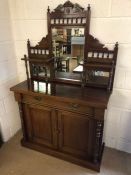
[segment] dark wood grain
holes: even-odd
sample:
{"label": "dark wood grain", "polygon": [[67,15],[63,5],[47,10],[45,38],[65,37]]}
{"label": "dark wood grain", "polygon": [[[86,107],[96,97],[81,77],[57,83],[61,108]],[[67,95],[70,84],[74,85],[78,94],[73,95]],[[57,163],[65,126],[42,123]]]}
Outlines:
{"label": "dark wood grain", "polygon": [[[9,89],[14,92],[15,99],[18,103],[19,107],[23,133],[22,145],[35,150],[58,157],[65,160],[90,168],[96,171],[100,171],[101,159],[102,161],[103,145],[104,145],[102,141],[103,137],[104,113],[107,106],[113,85],[118,51],[118,43],[116,43],[115,48],[111,50],[105,47],[100,41],[90,34],[90,29],[91,9],[89,4],[87,10],[86,10],[76,3],[76,4],[67,1],[63,4],[59,4],[52,12],[48,6],[47,13],[47,24],[48,32],[47,36],[42,38],[40,42],[36,46],[32,46],[30,40],[27,41],[28,56],[25,55],[23,59],[25,62],[27,80]],[[52,45],[52,28],[57,28],[80,27],[84,27],[85,31],[84,60],[83,58],[83,71],[81,74],[64,72],[56,72],[54,67],[55,59],[53,56]],[[96,71],[105,71],[109,73],[108,77],[100,76],[94,76]]]}
{"label": "dark wood grain", "polygon": [[[11,91],[16,91],[14,92],[28,94],[35,96],[35,95],[42,96],[48,95],[52,98],[58,99],[56,98],[61,97],[61,99],[63,99],[67,101],[72,101],[73,98],[76,102],[78,101],[81,101],[87,104],[91,104],[95,106],[104,107],[106,107],[109,99],[110,93],[109,93],[104,89],[85,87],[68,85],[68,84],[53,83],[49,83],[51,86],[51,90],[52,88],[51,94],[45,90],[44,92],[35,91],[34,88],[34,82],[30,80],[30,85],[28,88],[28,81],[25,81],[11,88]],[[39,81],[38,84],[39,86]]]}
{"label": "dark wood grain", "polygon": [[[107,89],[108,91],[112,91],[114,79],[116,63],[117,59],[118,47],[118,43],[116,43],[114,49],[109,49],[96,38],[90,34],[91,8],[89,4],[86,10],[76,3],[75,4],[69,1],[67,1],[63,4],[58,5],[52,12],[48,6],[47,13],[47,22],[48,32],[47,36],[42,38],[40,42],[36,46],[32,46],[30,40],[27,41],[28,56],[24,56],[25,65],[26,69],[27,79],[29,79],[29,73],[32,80],[47,81],[51,80],[57,82],[65,83],[67,82],[71,84],[83,84],[83,86],[87,86]],[[63,70],[62,67],[62,61],[60,61],[61,65],[60,63],[58,67],[58,61],[53,57],[52,28],[73,28],[83,27],[85,31],[84,35],[85,35],[84,53],[83,58],[84,62],[83,63],[83,70],[82,74],[79,78],[79,82],[77,76],[70,78],[70,75],[68,74],[68,77],[64,78],[59,75],[55,73],[57,64],[57,71]],[[109,76],[104,78],[100,75],[94,75],[97,71],[109,73]],[[67,62],[65,69],[68,73],[69,68],[69,63]],[[28,65],[29,62],[29,66]],[[28,68],[29,67],[29,71]]]}
{"label": "dark wood grain", "polygon": [[[103,123],[104,123],[104,110],[106,109],[109,97],[109,93],[103,89],[90,88],[73,85],[64,84],[56,83],[47,83],[35,82],[38,86],[34,88],[34,81],[30,80],[29,81],[25,81],[11,88],[11,91],[14,91],[15,95],[15,99],[19,102],[21,117],[23,133],[23,138],[22,145],[47,153],[78,164],[99,171],[102,157],[101,151],[102,149]],[[44,91],[41,90],[43,84]],[[50,86],[50,90],[48,89]]]}

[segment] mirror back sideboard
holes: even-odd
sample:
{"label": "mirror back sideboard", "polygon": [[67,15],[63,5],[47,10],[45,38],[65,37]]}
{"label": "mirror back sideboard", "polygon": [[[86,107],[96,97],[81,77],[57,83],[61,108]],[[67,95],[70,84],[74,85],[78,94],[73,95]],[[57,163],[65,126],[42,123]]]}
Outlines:
{"label": "mirror back sideboard", "polygon": [[[100,172],[100,167],[104,148],[103,137],[104,117],[110,95],[112,91],[113,86],[118,50],[118,43],[116,43],[113,49],[109,49],[103,45],[100,41],[90,34],[90,29],[91,9],[89,5],[86,10],[78,4],[74,4],[67,0],[64,4],[61,4],[51,12],[48,6],[47,11],[47,22],[48,32],[47,36],[42,38],[40,42],[36,46],[32,46],[31,41],[27,41],[28,56],[24,55],[25,66],[26,68],[27,80],[11,88],[11,91],[14,91],[15,99],[18,103],[22,125],[23,137],[21,142],[23,146],[48,154],[52,155],[57,157]],[[72,66],[76,64],[76,68]]]}

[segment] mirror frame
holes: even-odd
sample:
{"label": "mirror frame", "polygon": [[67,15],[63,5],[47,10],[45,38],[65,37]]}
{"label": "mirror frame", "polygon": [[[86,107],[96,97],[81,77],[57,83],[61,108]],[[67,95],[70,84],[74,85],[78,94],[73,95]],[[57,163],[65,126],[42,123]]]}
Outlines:
{"label": "mirror frame", "polygon": [[[47,17],[48,33],[46,37],[43,37],[41,41],[35,46],[31,46],[29,39],[27,42],[28,56],[25,55],[23,59],[21,59],[25,61],[27,80],[31,79],[32,80],[44,81],[49,82],[59,82],[72,84],[77,85],[88,86],[98,88],[103,88],[109,90],[107,91],[111,91],[113,87],[114,78],[117,59],[118,49],[118,43],[115,44],[114,49],[109,49],[99,42],[99,40],[90,35],[90,25],[91,9],[89,4],[86,11],[78,3],[74,4],[69,1],[67,1],[62,5],[62,4],[58,5],[51,13],[49,6],[47,10]],[[65,27],[81,27],[85,28],[85,35],[84,54],[84,58],[83,69],[81,79],[79,77],[79,82],[76,76],[75,79],[71,79],[67,77],[62,79],[60,78],[55,78],[54,62],[52,46],[52,28],[56,27],[54,28]],[[89,82],[88,75],[88,71],[104,71],[109,73],[109,77],[107,79],[107,84],[99,84],[99,81],[94,83],[95,82]],[[32,71],[32,64],[34,65],[41,66],[50,71],[50,77],[48,77],[46,73],[44,77],[40,77],[38,71],[36,77],[33,76]],[[65,24],[64,19],[66,19],[66,23]],[[80,23],[79,24],[78,19],[80,19]],[[69,24],[69,18],[71,22]],[[85,22],[83,22],[83,19],[85,19]],[[91,57],[88,55],[91,54]],[[103,80],[102,83],[104,83]]]}
{"label": "mirror frame", "polygon": [[[79,28],[84,28],[85,43],[84,45],[84,59],[86,56],[86,49],[85,45],[87,45],[87,41],[89,37],[90,23],[91,9],[89,4],[86,10],[80,6],[80,5],[76,3],[74,4],[69,1],[66,1],[63,5],[61,4],[56,7],[53,11],[50,11],[50,9],[48,6],[47,13],[47,19],[48,31],[48,35],[50,39],[50,53],[53,54],[52,33],[52,29],[55,28],[76,28],[81,27]],[[68,82],[76,84],[76,83],[81,84],[82,82],[82,78],[80,78],[80,81],[76,81],[76,79],[70,79],[70,80],[67,78],[56,78],[55,76],[54,80],[57,81],[64,82]]]}

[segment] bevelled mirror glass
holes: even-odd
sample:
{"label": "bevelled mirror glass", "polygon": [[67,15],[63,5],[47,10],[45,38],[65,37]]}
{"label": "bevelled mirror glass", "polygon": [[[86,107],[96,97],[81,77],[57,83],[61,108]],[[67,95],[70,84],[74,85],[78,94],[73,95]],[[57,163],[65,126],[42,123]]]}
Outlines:
{"label": "bevelled mirror glass", "polygon": [[74,27],[76,28],[71,27],[73,28],[65,27],[67,28],[52,28],[52,46],[53,52],[55,59],[55,71],[58,72],[65,72],[80,73],[81,71],[81,69],[79,67],[79,65],[83,64],[84,52],[85,37],[84,34],[84,28]]}

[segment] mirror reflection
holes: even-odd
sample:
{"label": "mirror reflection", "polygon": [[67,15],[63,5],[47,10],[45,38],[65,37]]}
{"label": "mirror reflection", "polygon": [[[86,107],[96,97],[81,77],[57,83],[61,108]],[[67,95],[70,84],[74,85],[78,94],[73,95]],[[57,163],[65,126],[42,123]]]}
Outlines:
{"label": "mirror reflection", "polygon": [[35,81],[33,83],[34,87],[33,88],[35,92],[41,92],[51,94],[51,88],[50,83],[41,82]]}
{"label": "mirror reflection", "polygon": [[55,57],[55,68],[56,72],[69,72],[76,73],[80,71],[81,73],[81,65],[79,68],[79,65],[83,64],[84,50],[85,37],[84,36],[84,28],[53,28],[52,31],[52,39],[53,53]]}

